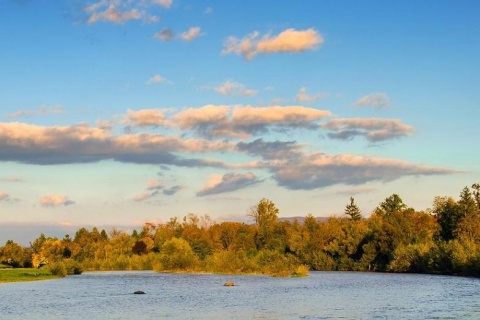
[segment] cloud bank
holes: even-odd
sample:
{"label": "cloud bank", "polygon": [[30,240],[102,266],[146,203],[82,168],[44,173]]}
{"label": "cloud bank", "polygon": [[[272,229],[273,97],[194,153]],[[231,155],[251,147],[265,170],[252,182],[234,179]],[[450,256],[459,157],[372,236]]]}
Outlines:
{"label": "cloud bank", "polygon": [[[95,127],[84,124],[65,126],[40,126],[17,122],[0,123],[0,160],[40,165],[90,163],[105,160],[139,164],[149,164],[172,167],[202,168],[207,167],[231,172],[212,176],[196,194],[200,196],[239,190],[261,182],[251,171],[261,170],[280,186],[294,190],[309,190],[338,184],[357,185],[372,181],[389,181],[408,176],[453,174],[457,171],[390,159],[344,154],[329,154],[312,150],[310,145],[290,139],[283,141],[277,137],[288,136],[292,131],[299,133],[299,129],[317,132],[335,140],[349,140],[359,136],[372,143],[408,137],[415,129],[397,119],[361,118],[333,118],[329,111],[301,106],[279,106],[257,107],[246,105],[206,105],[198,108],[189,108],[175,113],[160,109],[128,110],[122,120]],[[186,188],[178,184],[166,184],[158,179],[147,182],[146,190],[133,197],[133,201],[143,201],[157,195],[173,195]],[[52,196],[43,200],[44,206],[57,206],[69,200],[58,196]],[[136,130],[121,130],[122,125]],[[148,133],[141,131],[148,128]]]}

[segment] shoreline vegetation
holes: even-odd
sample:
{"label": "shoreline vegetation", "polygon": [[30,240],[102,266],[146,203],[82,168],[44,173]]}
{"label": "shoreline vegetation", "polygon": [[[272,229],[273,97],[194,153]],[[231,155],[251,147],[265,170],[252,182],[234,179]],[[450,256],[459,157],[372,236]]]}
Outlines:
{"label": "shoreline vegetation", "polygon": [[57,279],[61,276],[53,275],[51,271],[45,268],[4,268],[0,267],[0,283],[19,282],[47,280]]}
{"label": "shoreline vegetation", "polygon": [[367,219],[363,216],[352,197],[346,205],[344,217],[332,217],[320,220],[308,214],[302,221],[278,220],[279,211],[271,200],[263,199],[249,210],[248,215],[256,224],[232,222],[215,223],[207,216],[200,217],[191,213],[181,219],[172,218],[166,223],[159,224],[145,223],[141,230],[135,230],[130,234],[118,229],[104,230],[80,228],[73,237],[67,235],[62,239],[48,237],[42,234],[25,248],[10,239],[0,250],[0,282],[23,281],[47,279],[90,271],[133,270],[153,270],[159,272],[184,272],[226,274],[260,274],[281,277],[307,276],[309,271],[361,271],[440,274],[480,277],[480,184],[473,184],[471,188],[465,187],[461,192],[458,200],[448,197],[434,197],[432,209],[419,211],[407,206],[399,196],[394,194],[384,199]]}

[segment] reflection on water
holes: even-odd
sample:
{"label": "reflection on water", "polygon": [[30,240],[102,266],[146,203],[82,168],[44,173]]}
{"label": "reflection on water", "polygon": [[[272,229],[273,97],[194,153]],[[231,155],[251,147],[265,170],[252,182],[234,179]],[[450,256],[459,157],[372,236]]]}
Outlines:
{"label": "reflection on water", "polygon": [[[260,276],[236,276],[193,274],[163,274],[151,272],[96,272],[54,280],[36,282],[0,284],[0,319],[11,319],[174,319],[370,319],[374,318],[391,319],[424,319],[429,318],[446,319],[480,319],[480,279],[442,276],[340,272],[312,272],[307,278],[276,278]],[[230,279],[237,285],[229,288],[222,285]],[[132,294],[138,290],[145,291],[145,295]]]}

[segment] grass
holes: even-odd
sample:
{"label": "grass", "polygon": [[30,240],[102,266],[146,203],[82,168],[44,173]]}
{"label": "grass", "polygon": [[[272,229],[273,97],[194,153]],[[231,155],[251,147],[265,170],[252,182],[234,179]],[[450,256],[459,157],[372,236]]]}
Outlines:
{"label": "grass", "polygon": [[55,275],[54,275],[47,269],[23,268],[15,268],[13,269],[0,269],[0,283],[13,282],[19,282],[32,281],[43,280],[56,279],[60,277]]}

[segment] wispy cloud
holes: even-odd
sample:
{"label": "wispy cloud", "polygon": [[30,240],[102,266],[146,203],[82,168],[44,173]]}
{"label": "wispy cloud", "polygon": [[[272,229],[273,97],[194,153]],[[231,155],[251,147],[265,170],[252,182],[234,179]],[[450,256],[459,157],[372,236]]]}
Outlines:
{"label": "wispy cloud", "polygon": [[97,11],[100,8],[96,6],[94,8],[97,10],[93,10],[93,7],[88,7],[85,9],[89,16],[87,21],[90,25],[101,21],[110,22],[114,23],[119,24],[132,20],[138,20],[142,18],[142,13],[136,9],[131,9],[127,11],[122,11],[117,8],[112,2],[108,7],[100,11]]}
{"label": "wispy cloud", "polygon": [[40,198],[40,205],[43,207],[54,207],[67,206],[75,204],[75,202],[71,200],[69,200],[67,196],[63,195],[55,194],[47,194],[49,195],[45,195]]}
{"label": "wispy cloud", "polygon": [[0,201],[8,201],[10,198],[9,194],[5,193],[7,192],[0,191]]}
{"label": "wispy cloud", "polygon": [[197,192],[197,196],[204,196],[222,193],[243,189],[247,187],[262,182],[254,174],[249,172],[244,174],[238,174],[230,173],[222,175],[212,175],[209,180],[205,184],[200,191]]}
{"label": "wispy cloud", "polygon": [[173,0],[152,0],[153,3],[163,6],[163,7],[168,9],[169,8],[170,8],[173,3]]}
{"label": "wispy cloud", "polygon": [[333,131],[327,135],[332,139],[349,140],[357,136],[362,136],[371,142],[376,142],[394,139],[404,137],[410,135],[415,129],[411,126],[407,125],[396,119],[361,118],[339,118],[331,120],[322,126],[325,129]]}
{"label": "wispy cloud", "polygon": [[112,23],[117,24],[122,24],[134,20],[141,20],[147,23],[156,23],[160,21],[159,17],[148,12],[147,10],[150,5],[161,5],[166,8],[170,7],[173,1],[165,0],[152,0],[151,3],[143,1],[115,0],[101,0],[82,7],[87,17],[85,21],[89,24],[94,24],[100,22]]}
{"label": "wispy cloud", "polygon": [[309,94],[307,93],[307,89],[306,87],[302,87],[296,96],[296,101],[299,102],[314,102],[321,99],[325,98],[327,96],[325,93],[319,94]]}
{"label": "wispy cloud", "polygon": [[372,107],[381,109],[382,108],[389,107],[390,105],[390,100],[387,94],[385,93],[370,93],[372,94],[365,95],[358,99],[355,105],[358,107]]}
{"label": "wispy cloud", "polygon": [[163,192],[164,195],[173,195],[186,188],[182,185],[175,185],[167,188],[164,188],[162,192]]}
{"label": "wispy cloud", "polygon": [[5,116],[9,118],[24,117],[39,116],[43,115],[58,114],[64,113],[64,109],[63,106],[59,105],[55,105],[53,106],[41,106],[36,109],[30,110],[20,110],[10,113],[9,113]]}
{"label": "wispy cloud", "polygon": [[17,177],[0,177],[0,181],[5,182],[24,182],[25,180],[25,179]]}
{"label": "wispy cloud", "polygon": [[228,37],[225,42],[222,54],[235,54],[243,56],[247,60],[252,60],[256,55],[261,54],[288,52],[303,52],[303,51],[316,49],[324,43],[323,37],[314,28],[304,30],[286,29],[277,35],[273,36],[269,34],[260,37],[260,33],[256,31],[240,39],[233,36]]}
{"label": "wispy cloud", "polygon": [[133,197],[132,200],[138,202],[140,202],[151,198],[158,194],[158,191],[153,191],[155,192],[144,192]]}
{"label": "wispy cloud", "polygon": [[147,82],[146,84],[150,85],[153,84],[164,83],[169,84],[173,84],[173,82],[172,81],[165,78],[157,74],[157,75],[152,76]]}
{"label": "wispy cloud", "polygon": [[255,95],[259,92],[255,91],[257,90],[249,89],[244,85],[240,83],[231,80],[227,80],[222,84],[214,88],[215,91],[222,95],[227,96],[231,96],[250,97]]}
{"label": "wispy cloud", "polygon": [[165,28],[160,31],[154,34],[153,38],[158,40],[165,41],[171,41],[174,37],[174,33],[172,29],[168,28]]}
{"label": "wispy cloud", "polygon": [[149,179],[147,183],[147,191],[137,195],[131,199],[137,202],[146,200],[161,194],[169,196],[173,195],[186,188],[182,185],[176,185],[168,187],[166,185],[163,181],[156,179]]}
{"label": "wispy cloud", "polygon": [[188,30],[180,34],[181,39],[185,41],[191,41],[203,35],[203,33],[201,33],[201,28],[197,26],[196,27],[192,27]]}
{"label": "wispy cloud", "polygon": [[351,196],[359,194],[369,193],[378,190],[374,188],[362,187],[357,187],[355,188],[350,188],[341,190],[336,192],[337,194]]}

